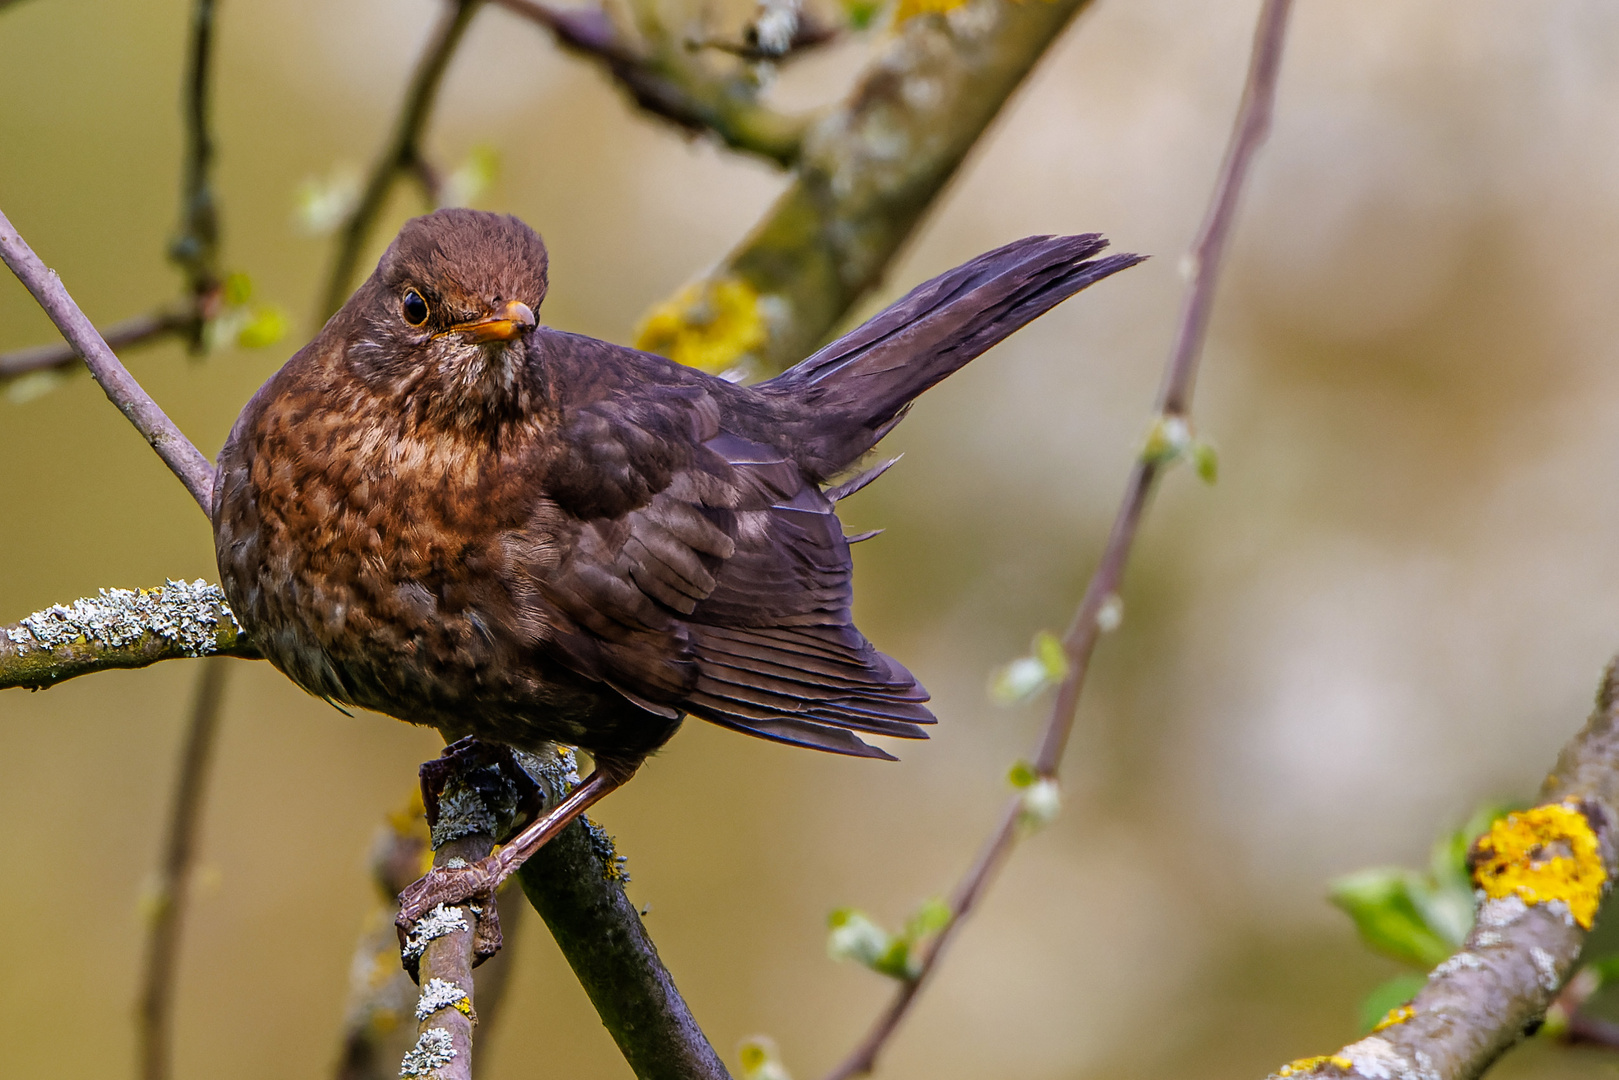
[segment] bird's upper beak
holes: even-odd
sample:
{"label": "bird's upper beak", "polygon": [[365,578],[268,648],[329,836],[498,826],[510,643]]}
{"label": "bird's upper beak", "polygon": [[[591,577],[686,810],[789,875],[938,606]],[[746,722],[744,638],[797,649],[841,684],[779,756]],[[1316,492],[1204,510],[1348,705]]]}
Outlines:
{"label": "bird's upper beak", "polygon": [[522,302],[514,300],[506,303],[494,314],[484,319],[456,325],[450,331],[471,342],[511,341],[535,327],[537,321],[532,309]]}

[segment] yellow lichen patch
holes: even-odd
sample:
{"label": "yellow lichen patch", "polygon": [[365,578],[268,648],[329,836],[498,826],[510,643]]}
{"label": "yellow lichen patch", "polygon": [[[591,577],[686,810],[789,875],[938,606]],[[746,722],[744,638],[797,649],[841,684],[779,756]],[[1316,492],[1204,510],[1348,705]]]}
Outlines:
{"label": "yellow lichen patch", "polygon": [[1339,1055],[1321,1055],[1294,1060],[1281,1067],[1275,1074],[1280,1077],[1302,1076],[1326,1065],[1332,1065],[1345,1070],[1352,1068],[1353,1064],[1349,1059]]}
{"label": "yellow lichen patch", "polygon": [[1567,804],[1552,804],[1510,814],[1494,823],[1489,833],[1478,841],[1474,870],[1475,883],[1491,898],[1515,896],[1530,905],[1562,900],[1580,926],[1590,930],[1607,880],[1597,837],[1583,813]]}
{"label": "yellow lichen patch", "polygon": [[933,13],[943,14],[963,5],[969,0],[899,0],[895,12],[895,22],[902,22],[917,15]]}
{"label": "yellow lichen patch", "polygon": [[476,1024],[477,1020],[473,1007],[469,998],[463,996],[453,1004],[453,1008],[475,1022]]}
{"label": "yellow lichen patch", "polygon": [[1415,1010],[1411,1005],[1407,1004],[1391,1009],[1372,1029],[1373,1034],[1381,1032],[1389,1028],[1406,1023],[1415,1017]]}
{"label": "yellow lichen patch", "polygon": [[679,363],[717,374],[735,366],[742,357],[766,343],[768,330],[755,287],[740,278],[730,277],[689,284],[672,298],[655,306],[636,329],[635,342],[638,349],[661,354]]}

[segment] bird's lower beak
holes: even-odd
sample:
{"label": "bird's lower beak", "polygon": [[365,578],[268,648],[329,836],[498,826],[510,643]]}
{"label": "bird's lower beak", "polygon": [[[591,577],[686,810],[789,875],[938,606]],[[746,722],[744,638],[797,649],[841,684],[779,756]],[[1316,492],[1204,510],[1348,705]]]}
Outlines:
{"label": "bird's lower beak", "polygon": [[531,308],[519,301],[509,301],[494,315],[485,319],[455,326],[452,331],[465,340],[477,342],[511,341],[535,327],[537,321]]}

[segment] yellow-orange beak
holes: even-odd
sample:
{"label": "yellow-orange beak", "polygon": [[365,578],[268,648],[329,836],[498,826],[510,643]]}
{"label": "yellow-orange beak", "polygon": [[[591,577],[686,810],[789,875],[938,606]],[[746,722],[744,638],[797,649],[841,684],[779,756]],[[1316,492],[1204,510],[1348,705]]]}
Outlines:
{"label": "yellow-orange beak", "polygon": [[465,340],[476,342],[512,341],[535,326],[537,321],[533,312],[525,303],[513,300],[503,305],[499,312],[487,319],[456,325],[450,332],[457,334]]}

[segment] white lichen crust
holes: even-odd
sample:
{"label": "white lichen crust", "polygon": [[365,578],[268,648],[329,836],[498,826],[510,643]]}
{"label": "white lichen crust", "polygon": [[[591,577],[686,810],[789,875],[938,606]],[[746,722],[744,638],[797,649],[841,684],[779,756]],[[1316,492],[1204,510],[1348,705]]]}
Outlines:
{"label": "white lichen crust", "polygon": [[150,590],[102,589],[97,597],[79,599],[68,605],[57,605],[31,615],[9,630],[1,631],[23,656],[32,649],[50,650],[88,640],[113,649],[135,644],[150,633],[175,644],[185,656],[202,656],[218,651],[219,622],[226,620],[240,632],[220,587],[199,579],[191,583],[170,580],[163,586]]}
{"label": "white lichen crust", "polygon": [[1390,1042],[1378,1036],[1371,1036],[1343,1049],[1341,1056],[1351,1062],[1354,1074],[1369,1080],[1442,1080],[1425,1053],[1418,1051],[1413,1062],[1400,1054]]}
{"label": "white lichen crust", "polygon": [[467,994],[461,987],[452,982],[437,978],[431,978],[423,988],[415,1009],[415,1016],[418,1021],[424,1021],[437,1012],[446,1008],[454,1008],[467,999]]}
{"label": "white lichen crust", "polygon": [[449,1032],[435,1028],[422,1032],[413,1048],[405,1055],[401,1063],[400,1076],[410,1078],[430,1076],[434,1071],[447,1065],[459,1055],[453,1043],[453,1038]]}
{"label": "white lichen crust", "polygon": [[406,959],[419,959],[431,941],[459,931],[467,931],[471,929],[459,908],[439,904],[420,920],[409,932],[403,952]]}

